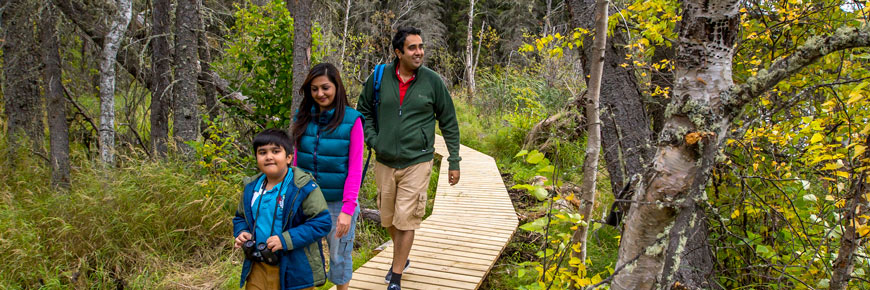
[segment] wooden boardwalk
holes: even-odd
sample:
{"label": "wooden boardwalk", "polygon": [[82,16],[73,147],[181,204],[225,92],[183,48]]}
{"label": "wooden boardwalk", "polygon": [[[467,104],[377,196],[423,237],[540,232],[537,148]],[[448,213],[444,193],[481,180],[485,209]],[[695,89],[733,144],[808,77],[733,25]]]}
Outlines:
{"label": "wooden boardwalk", "polygon": [[[416,232],[413,246],[410,253],[411,267],[402,274],[402,290],[465,289],[477,289],[513,235],[518,225],[518,219],[495,162],[494,158],[462,145],[460,152],[462,158],[460,183],[451,187],[447,181],[448,165],[446,158],[442,161],[433,211]],[[392,261],[393,247],[390,246],[356,270],[350,283],[350,289],[386,289],[384,277]],[[442,138],[436,135],[435,152],[442,156],[449,156]]]}

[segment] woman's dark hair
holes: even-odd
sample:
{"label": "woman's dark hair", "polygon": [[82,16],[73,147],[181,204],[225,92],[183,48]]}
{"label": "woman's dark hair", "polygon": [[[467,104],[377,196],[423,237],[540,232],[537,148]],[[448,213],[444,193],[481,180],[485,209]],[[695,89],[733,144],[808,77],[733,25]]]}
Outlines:
{"label": "woman's dark hair", "polygon": [[266,129],[255,136],[253,140],[253,151],[255,156],[257,151],[261,147],[266,145],[273,144],[277,146],[283,147],[287,155],[292,154],[293,147],[292,146],[291,141],[287,133],[284,131],[276,129]]}
{"label": "woman's dark hair", "polygon": [[[311,92],[311,83],[316,77],[325,76],[332,82],[336,90],[332,105],[335,109],[332,118],[324,129],[326,131],[333,131],[339,126],[344,118],[345,112],[344,108],[349,104],[344,86],[341,79],[340,73],[336,67],[330,63],[321,63],[312,67],[302,85],[300,89],[300,93],[303,97],[294,122],[292,126],[292,130],[293,134],[292,139],[293,144],[298,144],[307,126],[315,117],[321,113],[319,107],[313,99]],[[317,113],[312,115],[312,107]]]}
{"label": "woman's dark hair", "polygon": [[394,49],[398,49],[404,53],[404,44],[406,39],[408,35],[417,35],[422,37],[422,32],[420,29],[413,27],[409,26],[405,27],[399,29],[394,35],[392,39],[392,45]]}

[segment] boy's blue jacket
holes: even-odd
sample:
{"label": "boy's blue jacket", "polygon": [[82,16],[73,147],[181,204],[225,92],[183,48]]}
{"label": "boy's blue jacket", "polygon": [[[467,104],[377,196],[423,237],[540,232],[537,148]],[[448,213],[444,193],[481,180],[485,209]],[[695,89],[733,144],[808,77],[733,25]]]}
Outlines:
{"label": "boy's blue jacket", "polygon": [[[284,249],[275,253],[280,257],[279,268],[281,288],[289,290],[300,289],[323,285],[326,280],[325,267],[321,239],[327,235],[331,228],[331,220],[326,202],[313,177],[304,171],[294,167],[287,174],[293,174],[291,186],[286,186],[283,213],[284,218],[282,232],[279,236]],[[247,181],[233,221],[234,227],[233,234],[234,238],[244,231],[253,233],[251,202],[259,175]],[[240,287],[244,286],[252,266],[252,261],[245,259],[241,275]]]}

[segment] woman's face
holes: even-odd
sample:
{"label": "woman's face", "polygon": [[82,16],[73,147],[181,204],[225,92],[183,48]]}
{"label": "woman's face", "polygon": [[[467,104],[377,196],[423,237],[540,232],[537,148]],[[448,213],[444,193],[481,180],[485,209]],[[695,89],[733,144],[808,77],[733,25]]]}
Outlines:
{"label": "woman's face", "polygon": [[332,106],[334,101],[336,91],[336,87],[329,79],[326,75],[322,75],[314,78],[311,83],[311,94],[314,100],[319,106],[321,111],[329,110]]}

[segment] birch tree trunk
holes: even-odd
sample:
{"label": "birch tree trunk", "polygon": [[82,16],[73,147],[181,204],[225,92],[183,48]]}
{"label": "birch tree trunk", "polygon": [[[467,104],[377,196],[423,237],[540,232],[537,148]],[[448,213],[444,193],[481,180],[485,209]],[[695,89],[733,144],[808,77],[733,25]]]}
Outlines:
{"label": "birch tree trunk", "polygon": [[[604,160],[609,176],[614,195],[619,191],[632,176],[643,171],[645,166],[652,158],[654,150],[651,145],[654,140],[650,126],[650,122],[644,109],[645,105],[634,74],[630,67],[626,68],[621,66],[625,61],[624,39],[620,29],[615,29],[606,46],[600,97],[602,147]],[[570,0],[565,2],[573,28],[583,28],[592,32],[594,24],[594,0]],[[584,44],[584,49],[580,57],[583,64],[584,73],[591,70],[592,49],[591,38],[587,37]]]}
{"label": "birch tree trunk", "polygon": [[350,13],[352,1],[351,0],[347,0],[345,10],[344,26],[343,30],[342,39],[342,43],[340,56],[338,60],[338,67],[339,71],[343,70],[344,59],[346,48],[346,44],[348,36],[347,34],[349,23]]}
{"label": "birch tree trunk", "polygon": [[473,25],[475,0],[469,0],[469,9],[468,18],[467,33],[466,56],[466,80],[468,88],[469,99],[473,99],[475,91],[474,68],[473,41]]}
{"label": "birch tree trunk", "polygon": [[311,13],[312,0],[288,0],[286,4],[294,20],[294,34],[293,57],[293,96],[290,114],[295,114],[300,105],[302,100],[302,95],[298,92],[310,68],[310,48],[312,40],[311,23]]}
{"label": "birch tree trunk", "polygon": [[[2,17],[3,31],[5,35],[3,43],[3,67],[5,79],[3,83],[3,96],[7,121],[7,141],[9,145],[10,161],[15,159],[19,150],[27,152],[33,147],[35,152],[42,152],[44,135],[44,131],[42,102],[38,88],[39,69],[38,51],[31,23],[31,15],[37,8],[32,2],[23,0],[14,0],[6,2]],[[23,139],[33,143],[22,142]]]}
{"label": "birch tree trunk", "polygon": [[50,139],[50,160],[52,171],[51,184],[56,187],[69,188],[70,184],[69,137],[69,126],[67,120],[67,102],[64,97],[61,79],[62,75],[61,62],[61,57],[59,53],[59,43],[57,33],[57,12],[53,4],[49,2],[43,4],[39,30],[42,51],[44,79]]}
{"label": "birch tree trunk", "polygon": [[163,157],[167,154],[168,126],[168,115],[171,96],[170,85],[172,81],[170,42],[170,0],[154,0],[152,11],[152,40],[150,41],[152,65],[152,79],[150,113],[150,133],[152,145],[153,156]]}
{"label": "birch tree trunk", "polygon": [[[706,184],[716,156],[729,132],[732,120],[739,114],[746,102],[760,95],[782,80],[826,54],[853,47],[870,45],[870,27],[841,29],[826,39],[810,39],[790,56],[778,61],[762,72],[750,78],[742,85],[735,87],[731,78],[732,55],[740,20],[738,13],[739,3],[735,1],[698,1],[684,1],[682,20],[677,49],[674,95],[667,109],[668,115],[658,141],[657,150],[650,173],[645,175],[633,198],[634,204],[629,212],[620,247],[615,276],[611,285],[611,289],[669,289],[674,287],[676,268],[682,264],[690,232],[703,217],[696,204],[704,204]],[[681,282],[682,286],[695,287]]]}
{"label": "birch tree trunk", "polygon": [[199,61],[197,49],[197,36],[199,12],[199,0],[179,0],[176,9],[175,73],[176,72],[175,98],[172,103],[173,113],[173,132],[177,147],[184,156],[191,157],[193,153],[193,148],[184,142],[197,140],[199,133],[200,119],[198,91],[197,85]]}
{"label": "birch tree trunk", "polygon": [[114,111],[115,75],[115,60],[120,46],[121,40],[126,31],[132,15],[132,0],[118,0],[116,3],[116,11],[112,18],[112,23],[104,39],[103,46],[100,57],[100,98],[101,102],[100,129],[99,137],[101,146],[100,151],[101,160],[106,164],[114,164],[115,145],[114,140],[115,136],[114,121],[115,116]]}
{"label": "birch tree trunk", "polygon": [[578,227],[573,235],[571,244],[581,243],[581,252],[572,252],[572,256],[577,257],[584,263],[587,255],[586,242],[590,220],[595,201],[598,166],[601,146],[601,123],[599,117],[599,98],[607,38],[608,0],[598,0],[595,5],[595,32],[592,58],[590,59],[591,75],[587,93],[588,98],[585,102],[587,125],[587,145],[583,168],[583,178],[580,193],[577,197],[581,204],[579,211],[585,224]]}

